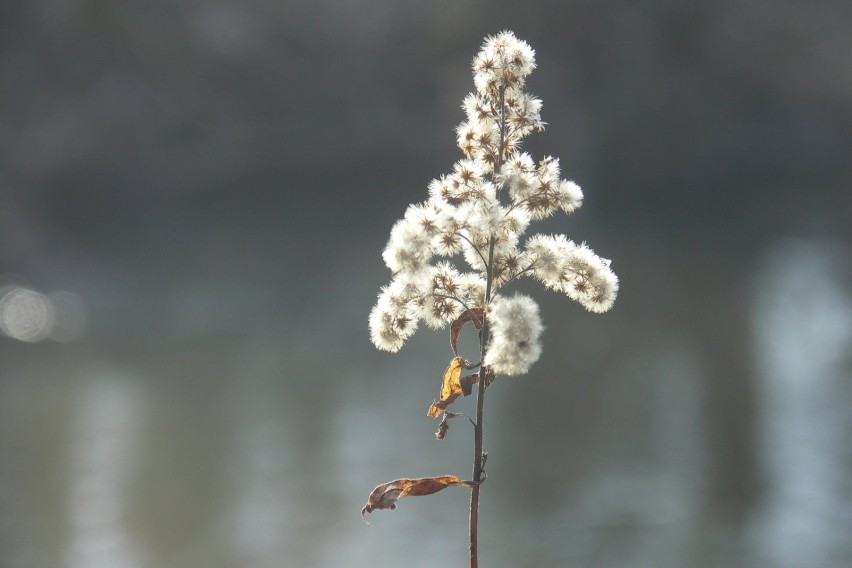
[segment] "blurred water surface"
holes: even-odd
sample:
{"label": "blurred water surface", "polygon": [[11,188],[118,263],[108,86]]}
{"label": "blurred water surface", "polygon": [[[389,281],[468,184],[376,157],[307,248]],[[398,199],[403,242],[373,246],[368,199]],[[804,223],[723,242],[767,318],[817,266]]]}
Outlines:
{"label": "blurred water surface", "polygon": [[[374,485],[400,477],[470,473],[472,434],[459,418],[441,443],[426,412],[450,355],[445,335],[423,329],[399,354],[378,353],[368,342],[367,315],[388,275],[379,255],[393,223],[458,156],[452,128],[463,118],[458,105],[470,88],[469,63],[484,36],[509,27],[537,49],[539,66],[529,89],[543,98],[548,131],[528,142],[531,154],[560,156],[563,172],[585,188],[585,206],[571,217],[548,221],[535,230],[565,233],[611,259],[623,285],[613,312],[597,317],[527,282],[519,286],[540,300],[546,328],[543,356],[527,377],[499,379],[487,393],[488,482],[483,488],[480,546],[484,566],[837,568],[852,565],[852,252],[852,165],[852,78],[848,65],[852,13],[843,1],[761,3],[579,2],[365,2],[99,2],[42,0],[0,7],[0,566],[18,567],[465,566],[468,492],[456,488],[360,519],[359,512]],[[458,400],[457,410],[472,412],[472,400]]]}

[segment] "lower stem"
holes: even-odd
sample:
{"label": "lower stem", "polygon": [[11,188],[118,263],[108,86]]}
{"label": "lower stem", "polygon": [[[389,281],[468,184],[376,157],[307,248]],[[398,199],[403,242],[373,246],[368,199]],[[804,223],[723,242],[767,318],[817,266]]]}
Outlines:
{"label": "lower stem", "polygon": [[480,487],[478,486],[473,486],[471,494],[471,504],[470,527],[470,568],[478,568],[477,532],[478,512],[479,491]]}
{"label": "lower stem", "polygon": [[470,545],[470,568],[478,568],[478,521],[480,486],[482,479],[484,457],[483,446],[483,418],[484,414],[485,376],[484,367],[480,367],[480,379],[478,383],[476,419],[474,430],[475,450],[472,480],[478,483],[472,487],[471,492],[469,525]]}
{"label": "lower stem", "polygon": [[[488,315],[484,314],[482,324],[480,339],[481,363],[479,373],[476,408],[476,418],[474,428],[474,456],[472,480],[477,483],[471,489],[469,524],[470,550],[470,568],[478,568],[478,520],[480,489],[483,476],[485,456],[483,448],[484,427],[484,407],[487,378],[487,369],[484,364],[489,335]],[[490,300],[492,280],[490,268],[493,264],[494,248],[494,238],[492,237],[489,244],[488,264],[485,300],[486,308]]]}

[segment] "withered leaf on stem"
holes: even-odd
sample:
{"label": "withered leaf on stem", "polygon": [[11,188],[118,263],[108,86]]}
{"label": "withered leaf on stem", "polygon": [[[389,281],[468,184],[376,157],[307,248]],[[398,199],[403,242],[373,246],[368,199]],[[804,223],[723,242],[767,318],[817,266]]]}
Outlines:
{"label": "withered leaf on stem", "polygon": [[455,476],[441,476],[413,479],[399,479],[382,484],[376,487],[369,496],[367,503],[361,511],[362,521],[365,514],[377,509],[396,509],[396,500],[408,496],[423,496],[433,494],[450,486],[457,485],[471,487],[478,484],[476,482],[462,480]]}
{"label": "withered leaf on stem", "polygon": [[[472,386],[478,383],[479,379],[479,373],[474,373],[469,375],[461,376],[461,373],[465,365],[464,359],[460,357],[455,357],[450,363],[444,374],[440,394],[440,399],[429,407],[427,414],[430,418],[435,418],[453,402],[459,396],[469,396],[472,392]],[[486,387],[496,377],[489,367],[486,371]]]}
{"label": "withered leaf on stem", "polygon": [[[428,416],[434,418],[460,395],[465,394],[461,381],[461,373],[464,368],[465,360],[460,357],[455,357],[451,361],[444,374],[440,394],[440,400],[432,404],[427,412]],[[470,392],[469,387],[466,391]]]}
{"label": "withered leaf on stem", "polygon": [[472,321],[477,329],[481,329],[484,313],[484,308],[473,308],[464,311],[451,325],[450,342],[453,353],[458,358],[458,353],[457,344],[459,335],[463,327],[467,322]]}

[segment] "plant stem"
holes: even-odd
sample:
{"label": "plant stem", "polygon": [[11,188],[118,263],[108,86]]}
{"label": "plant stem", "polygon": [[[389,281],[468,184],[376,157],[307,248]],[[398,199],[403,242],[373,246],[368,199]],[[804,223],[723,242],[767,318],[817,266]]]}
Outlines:
{"label": "plant stem", "polygon": [[[475,441],[473,472],[472,479],[478,484],[473,486],[471,491],[469,532],[470,540],[470,568],[478,568],[478,521],[480,486],[482,479],[484,457],[483,444],[483,430],[484,408],[487,372],[484,363],[480,368],[477,395],[476,418],[474,428],[474,443]],[[488,342],[489,328],[487,316],[483,320],[481,335],[481,361],[484,361],[486,348]],[[493,261],[494,245],[494,238],[492,237],[489,244],[489,275],[486,286],[486,300],[490,299],[492,280],[490,273],[490,267]]]}
{"label": "plant stem", "polygon": [[[486,313],[483,318],[480,338],[481,364],[480,368],[477,394],[476,419],[474,426],[474,459],[472,480],[476,482],[471,491],[469,524],[470,550],[470,568],[478,568],[478,523],[480,484],[483,480],[484,457],[483,442],[483,425],[487,370],[484,364],[486,351],[489,339],[489,325]],[[506,131],[504,90],[500,89],[500,141],[497,158],[492,176],[493,178],[502,166]],[[495,242],[495,237],[492,233],[489,242],[488,257],[486,265],[486,289],[484,303],[486,310],[491,300],[493,281],[493,269]]]}

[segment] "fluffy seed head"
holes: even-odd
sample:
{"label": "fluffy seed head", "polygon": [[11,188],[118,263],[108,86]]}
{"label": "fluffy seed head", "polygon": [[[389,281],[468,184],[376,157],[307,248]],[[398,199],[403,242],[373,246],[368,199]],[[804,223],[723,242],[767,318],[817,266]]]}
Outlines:
{"label": "fluffy seed head", "polygon": [[538,306],[531,298],[519,294],[511,298],[498,297],[490,305],[486,316],[491,326],[492,334],[486,353],[484,363],[492,367],[496,374],[517,375],[526,373],[531,365],[540,358],[541,350],[539,339],[542,329]]}
{"label": "fluffy seed head", "polygon": [[[560,209],[569,214],[581,206],[584,194],[576,183],[561,179],[559,159],[548,156],[536,163],[520,146],[529,133],[542,130],[541,100],[525,91],[525,80],[536,67],[535,54],[528,44],[507,31],[487,37],[473,61],[474,89],[462,102],[465,119],[456,129],[456,140],[463,156],[449,172],[429,182],[427,201],[409,206],[403,218],[395,223],[382,256],[393,275],[391,283],[383,288],[369,318],[370,338],[379,349],[396,352],[415,331],[420,320],[434,328],[446,327],[468,308],[486,308],[493,331],[487,350],[485,364],[504,374],[522,374],[539,357],[541,325],[536,304],[524,295],[508,299],[498,294],[520,276],[530,276],[580,303],[591,312],[605,312],[612,306],[620,285],[607,260],[561,235],[534,235],[519,249],[519,241],[531,222],[547,218]],[[465,273],[456,268],[455,261],[465,262],[471,271]],[[496,298],[486,306],[486,288]],[[435,257],[447,259],[435,264]]]}

